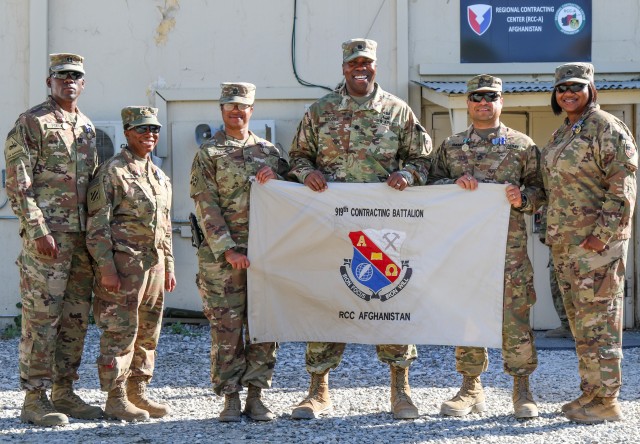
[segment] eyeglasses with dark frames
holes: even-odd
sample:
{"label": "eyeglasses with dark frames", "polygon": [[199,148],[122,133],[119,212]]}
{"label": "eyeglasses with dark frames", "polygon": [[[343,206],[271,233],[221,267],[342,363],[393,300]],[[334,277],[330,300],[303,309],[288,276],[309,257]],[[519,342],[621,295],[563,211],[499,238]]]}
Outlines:
{"label": "eyeglasses with dark frames", "polygon": [[575,93],[582,91],[587,85],[585,84],[572,84],[570,85],[560,85],[556,86],[556,91],[560,93],[564,93],[569,90]]}
{"label": "eyeglasses with dark frames", "polygon": [[480,103],[483,99],[488,103],[497,101],[500,96],[501,95],[497,92],[476,92],[476,93],[469,94],[468,99],[473,102]]}
{"label": "eyeglasses with dark frames", "polygon": [[61,71],[59,72],[53,72],[51,73],[51,77],[62,80],[66,80],[69,76],[73,81],[78,80],[83,78],[84,74],[80,72],[76,71]]}
{"label": "eyeglasses with dark frames", "polygon": [[141,135],[147,133],[145,132],[149,132],[153,134],[158,134],[160,131],[161,126],[153,125],[139,125],[141,126],[136,126],[132,128],[136,133]]}

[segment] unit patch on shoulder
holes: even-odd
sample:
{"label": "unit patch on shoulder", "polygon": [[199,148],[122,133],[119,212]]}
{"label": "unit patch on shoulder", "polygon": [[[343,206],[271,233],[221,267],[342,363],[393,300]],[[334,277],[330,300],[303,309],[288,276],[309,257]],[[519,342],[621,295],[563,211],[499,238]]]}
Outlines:
{"label": "unit patch on shoulder", "polygon": [[21,142],[17,139],[15,135],[8,139],[6,143],[5,150],[5,158],[7,163],[11,163],[18,158],[26,154],[26,150]]}
{"label": "unit patch on shoulder", "polygon": [[106,196],[102,182],[102,177],[98,176],[97,178],[93,180],[88,190],[87,203],[89,214],[93,214],[101,208],[107,205],[107,201]]}

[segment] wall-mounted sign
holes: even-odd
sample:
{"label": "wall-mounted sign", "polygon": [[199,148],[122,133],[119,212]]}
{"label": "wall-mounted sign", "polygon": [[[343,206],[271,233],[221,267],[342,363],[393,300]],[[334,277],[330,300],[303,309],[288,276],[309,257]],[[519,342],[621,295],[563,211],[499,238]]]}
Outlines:
{"label": "wall-mounted sign", "polygon": [[569,2],[560,0],[460,0],[460,63],[556,62],[577,61],[591,61],[592,19],[592,0],[574,0]]}

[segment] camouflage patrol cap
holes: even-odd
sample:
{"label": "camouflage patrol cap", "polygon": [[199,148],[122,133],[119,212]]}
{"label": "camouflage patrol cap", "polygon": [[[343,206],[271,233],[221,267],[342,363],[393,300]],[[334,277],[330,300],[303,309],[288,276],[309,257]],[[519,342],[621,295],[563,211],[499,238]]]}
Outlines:
{"label": "camouflage patrol cap", "polygon": [[123,126],[125,130],[131,129],[133,127],[144,125],[153,125],[162,126],[157,117],[158,109],[146,106],[129,106],[122,109],[121,114]]}
{"label": "camouflage patrol cap", "polygon": [[242,104],[253,105],[255,98],[255,93],[256,87],[254,84],[243,82],[234,83],[230,82],[221,83],[221,95],[219,100],[221,104],[228,103],[238,103]]}
{"label": "camouflage patrol cap", "polygon": [[472,77],[467,83],[467,94],[480,91],[485,91],[502,92],[502,81],[500,78],[485,74]]}
{"label": "camouflage patrol cap", "polygon": [[75,54],[65,53],[58,53],[54,54],[49,54],[50,61],[49,72],[72,71],[76,71],[84,74],[85,72],[83,66],[84,57]]}
{"label": "camouflage patrol cap", "polygon": [[594,81],[594,66],[589,63],[576,62],[574,63],[569,63],[558,66],[555,71],[555,82],[554,87],[564,83],[571,82],[584,84],[588,84]]}
{"label": "camouflage patrol cap", "polygon": [[376,60],[376,53],[377,43],[373,40],[361,38],[355,38],[342,43],[343,55],[343,63],[348,62],[358,57],[364,57],[374,61]]}

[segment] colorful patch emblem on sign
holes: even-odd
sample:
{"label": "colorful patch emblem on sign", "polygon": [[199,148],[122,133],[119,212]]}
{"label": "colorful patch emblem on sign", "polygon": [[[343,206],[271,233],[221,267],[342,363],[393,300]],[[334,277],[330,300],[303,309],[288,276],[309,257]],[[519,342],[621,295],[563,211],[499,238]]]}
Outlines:
{"label": "colorful patch emblem on sign", "polygon": [[565,34],[570,35],[576,34],[584,28],[586,18],[584,10],[578,5],[574,3],[566,3],[557,9],[555,16],[556,25],[559,31]]}
{"label": "colorful patch emblem on sign", "polygon": [[490,27],[492,20],[492,6],[484,4],[475,4],[467,7],[467,17],[470,28],[479,36],[485,33]]}
{"label": "colorful patch emblem on sign", "polygon": [[[366,229],[361,231],[350,232],[349,237],[353,246],[353,257],[346,260],[340,269],[344,282],[354,294],[367,301],[371,299],[378,299],[385,301],[394,296],[404,288],[410,279],[412,272],[408,261],[401,260],[400,251],[407,235],[403,232],[388,230],[382,230]],[[389,290],[381,294],[381,293],[385,289]]]}

